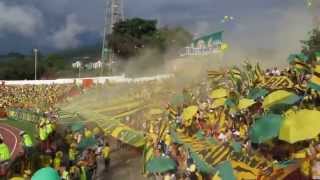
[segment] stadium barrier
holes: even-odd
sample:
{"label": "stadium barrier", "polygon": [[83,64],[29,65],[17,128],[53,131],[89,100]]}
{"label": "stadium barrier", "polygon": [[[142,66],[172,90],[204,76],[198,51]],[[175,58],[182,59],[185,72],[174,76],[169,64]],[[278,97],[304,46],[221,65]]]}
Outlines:
{"label": "stadium barrier", "polygon": [[20,80],[6,81],[2,81],[2,84],[7,85],[42,85],[61,84],[70,84],[75,83],[78,85],[82,85],[88,82],[88,81],[92,81],[94,85],[95,84],[103,84],[107,82],[112,83],[137,83],[151,81],[168,79],[174,76],[172,75],[174,74],[163,74],[165,75],[160,75],[147,77],[131,78],[125,77],[125,75],[117,76],[92,77],[80,78],[59,79],[53,80]]}
{"label": "stadium barrier", "polygon": [[44,114],[44,113],[32,111],[32,110],[17,108],[11,108],[7,110],[8,119],[12,120],[21,121],[28,121],[34,123],[38,123],[41,119],[46,118]]}

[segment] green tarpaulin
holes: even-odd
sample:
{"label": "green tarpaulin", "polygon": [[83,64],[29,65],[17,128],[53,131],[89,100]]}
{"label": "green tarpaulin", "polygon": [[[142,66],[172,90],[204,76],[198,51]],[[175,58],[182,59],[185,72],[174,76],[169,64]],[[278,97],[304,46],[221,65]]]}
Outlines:
{"label": "green tarpaulin", "polygon": [[176,168],[176,164],[171,158],[160,156],[161,157],[156,157],[147,162],[146,169],[149,173],[161,173],[166,172],[172,170],[174,170]]}
{"label": "green tarpaulin", "polygon": [[269,113],[257,119],[256,120],[249,130],[249,136],[252,142],[255,143],[262,143],[271,139],[278,136],[282,123],[282,116],[280,115]]}

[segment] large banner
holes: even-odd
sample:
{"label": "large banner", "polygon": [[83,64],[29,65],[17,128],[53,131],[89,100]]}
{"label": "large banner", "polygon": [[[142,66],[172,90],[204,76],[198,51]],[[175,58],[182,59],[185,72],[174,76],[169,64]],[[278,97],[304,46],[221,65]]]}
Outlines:
{"label": "large banner", "polygon": [[18,109],[12,108],[7,111],[8,118],[12,120],[18,120],[27,121],[35,123],[39,122],[41,119],[45,117],[43,113],[39,113],[32,111],[24,109],[22,109],[16,108]]}
{"label": "large banner", "polygon": [[222,51],[225,47],[225,45],[222,41],[223,31],[218,32],[212,33],[211,34],[200,37],[192,41],[191,45],[185,48],[186,51],[184,55],[188,56],[197,55],[205,55],[218,53]]}

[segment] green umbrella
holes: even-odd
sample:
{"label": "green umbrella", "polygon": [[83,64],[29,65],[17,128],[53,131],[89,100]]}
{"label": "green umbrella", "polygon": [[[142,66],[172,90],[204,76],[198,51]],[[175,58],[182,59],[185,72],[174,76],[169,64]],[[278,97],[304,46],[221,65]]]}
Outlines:
{"label": "green umbrella", "polygon": [[214,168],[204,160],[201,159],[200,155],[199,155],[196,153],[191,151],[190,154],[193,161],[196,166],[197,169],[201,172],[208,174],[213,174],[214,172]]}
{"label": "green umbrella", "polygon": [[166,172],[172,170],[174,170],[176,168],[176,164],[171,158],[160,156],[162,157],[156,157],[147,162],[146,169],[149,173],[161,173]]}
{"label": "green umbrella", "polygon": [[289,55],[288,60],[289,63],[291,63],[296,60],[304,62],[306,62],[310,60],[311,59],[307,58],[309,57],[301,53],[299,54],[293,54]]}
{"label": "green umbrella", "polygon": [[238,153],[239,151],[240,153],[242,148],[241,143],[237,142],[232,140],[231,144],[231,148],[232,147],[234,151]]}
{"label": "green umbrella", "polygon": [[220,164],[216,166],[215,167],[215,172],[218,173],[219,173],[219,178],[220,176],[222,180],[236,180],[236,178],[233,171],[232,165],[230,161],[225,161]]}
{"label": "green umbrella", "polygon": [[249,131],[249,136],[252,142],[255,143],[262,143],[267,141],[273,138],[278,136],[282,123],[282,116],[280,115],[275,114],[271,113],[269,113],[257,119],[256,120],[255,122],[251,127]]}
{"label": "green umbrella", "polygon": [[268,94],[268,90],[267,90],[263,88],[254,88],[250,90],[248,95],[247,98],[252,99],[257,99],[257,98],[266,96]]}
{"label": "green umbrella", "polygon": [[33,176],[32,175],[31,180],[60,180],[60,178],[58,172],[54,169],[50,167],[45,167],[47,168],[43,168],[35,172]]}
{"label": "green umbrella", "polygon": [[195,135],[195,137],[199,140],[204,140],[205,136],[205,133],[201,130],[199,130]]}
{"label": "green umbrella", "polygon": [[86,138],[82,139],[78,146],[79,149],[83,150],[89,147],[95,146],[97,144],[97,140],[93,138]]}
{"label": "green umbrella", "polygon": [[285,109],[296,103],[300,101],[302,97],[301,97],[297,95],[293,92],[282,90],[277,90],[267,95],[264,100],[263,103],[262,107],[265,109],[269,109],[275,111],[275,110],[277,111]]}
{"label": "green umbrella", "polygon": [[238,103],[236,99],[232,98],[229,98],[225,101],[225,105],[230,108],[236,107]]}
{"label": "green umbrella", "polygon": [[182,105],[184,102],[184,96],[182,95],[177,95],[173,96],[173,97],[170,102],[172,104],[170,105],[177,106]]}
{"label": "green umbrella", "polygon": [[84,129],[84,124],[80,122],[75,122],[77,123],[73,123],[71,126],[71,130],[74,132],[80,131]]}

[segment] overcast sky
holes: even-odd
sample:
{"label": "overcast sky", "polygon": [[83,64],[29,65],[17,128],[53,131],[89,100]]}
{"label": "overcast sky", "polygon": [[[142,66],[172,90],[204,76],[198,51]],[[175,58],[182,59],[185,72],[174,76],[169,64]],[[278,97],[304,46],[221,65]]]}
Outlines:
{"label": "overcast sky", "polygon": [[[196,35],[200,35],[215,31],[225,30],[224,38],[230,45],[230,51],[232,55],[241,58],[245,57],[282,59],[286,55],[299,49],[300,45],[299,40],[306,38],[307,32],[311,30],[312,26],[312,19],[314,10],[308,9],[304,0],[124,0],[124,13],[127,18],[134,17],[140,17],[157,19],[161,26],[165,25],[174,26],[183,26]],[[96,42],[101,37],[104,21],[105,0],[0,0],[0,53],[4,53],[12,51],[28,52],[34,47],[47,50],[56,50],[79,46]],[[235,17],[234,21],[222,24],[221,21],[226,15]],[[313,0],[315,4],[319,0]]]}

